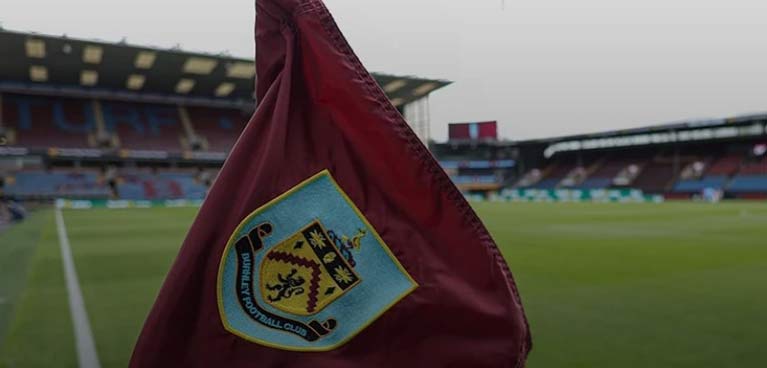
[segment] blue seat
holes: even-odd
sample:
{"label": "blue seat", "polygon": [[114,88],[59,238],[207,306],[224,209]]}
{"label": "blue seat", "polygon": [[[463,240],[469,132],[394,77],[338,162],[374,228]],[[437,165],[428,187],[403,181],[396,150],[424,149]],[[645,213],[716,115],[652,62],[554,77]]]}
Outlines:
{"label": "blue seat", "polygon": [[479,175],[477,176],[453,176],[452,179],[455,184],[473,184],[477,183],[482,184],[494,184],[498,183],[498,179],[492,175]]}
{"label": "blue seat", "polygon": [[734,178],[727,187],[727,191],[738,193],[752,193],[767,192],[767,175],[739,175]]}
{"label": "blue seat", "polygon": [[546,179],[542,180],[535,184],[531,186],[531,188],[540,189],[554,189],[561,180],[562,179],[555,178],[553,179]]}
{"label": "blue seat", "polygon": [[6,191],[7,195],[18,196],[67,197],[107,197],[111,194],[108,187],[98,181],[98,175],[94,173],[72,173],[31,171],[17,173],[14,180],[7,186]]}
{"label": "blue seat", "polygon": [[143,185],[139,183],[131,182],[126,182],[118,185],[117,189],[120,199],[135,200],[143,200],[147,199]]}
{"label": "blue seat", "polygon": [[720,189],[724,187],[727,182],[728,176],[714,175],[712,176],[707,176],[698,180],[682,180],[676,183],[674,190],[676,192],[698,192],[708,188]]}
{"label": "blue seat", "polygon": [[118,186],[118,192],[121,199],[142,200],[146,200],[155,199],[159,200],[174,199],[204,199],[206,193],[208,188],[204,185],[196,181],[194,173],[184,173],[162,172],[157,174],[143,174],[125,175],[125,181]]}
{"label": "blue seat", "polygon": [[612,181],[610,178],[589,178],[576,187],[579,189],[600,189],[609,187]]}

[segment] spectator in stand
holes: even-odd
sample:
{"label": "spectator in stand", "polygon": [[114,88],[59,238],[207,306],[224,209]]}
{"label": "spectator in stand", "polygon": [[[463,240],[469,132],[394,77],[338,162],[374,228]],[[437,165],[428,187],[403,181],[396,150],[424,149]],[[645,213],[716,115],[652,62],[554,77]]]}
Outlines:
{"label": "spectator in stand", "polygon": [[26,217],[26,209],[19,203],[11,200],[6,202],[7,211],[10,216],[10,222],[14,223],[23,221]]}
{"label": "spectator in stand", "polygon": [[761,157],[759,156],[764,156],[767,152],[767,143],[763,143],[765,144],[758,144],[754,146],[753,151],[754,156]]}
{"label": "spectator in stand", "polygon": [[111,193],[112,197],[117,197],[117,184],[118,176],[116,166],[110,165],[105,169],[104,174],[104,179],[108,186]]}

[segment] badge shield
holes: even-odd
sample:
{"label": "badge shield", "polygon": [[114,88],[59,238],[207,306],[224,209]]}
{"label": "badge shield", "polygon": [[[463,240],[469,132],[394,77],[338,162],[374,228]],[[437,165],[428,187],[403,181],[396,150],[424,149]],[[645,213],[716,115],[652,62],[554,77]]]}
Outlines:
{"label": "badge shield", "polygon": [[412,279],[377,233],[326,170],[310,178],[256,210],[244,219],[232,235],[224,251],[219,269],[218,286],[219,310],[223,324],[228,331],[249,341],[280,349],[302,351],[324,351],[334,349],[349,340],[418,286]]}

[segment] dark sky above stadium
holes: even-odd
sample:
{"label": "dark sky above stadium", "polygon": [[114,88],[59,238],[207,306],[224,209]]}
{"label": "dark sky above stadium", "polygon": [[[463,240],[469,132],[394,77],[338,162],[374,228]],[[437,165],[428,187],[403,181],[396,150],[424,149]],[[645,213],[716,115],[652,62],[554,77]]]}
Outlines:
{"label": "dark sky above stadium", "polygon": [[[326,0],[338,23],[367,67],[372,71],[449,79],[457,83],[431,96],[432,130],[437,141],[446,138],[446,122],[499,120],[503,138],[522,139],[641,126],[692,118],[716,117],[767,110],[767,2],[760,0],[467,0]],[[3,27],[14,30],[99,39],[116,43],[124,37],[133,44],[169,47],[178,44],[187,51],[226,52],[238,56],[252,57],[253,0],[192,1],[172,0],[67,0],[3,0],[0,6],[0,21]]]}

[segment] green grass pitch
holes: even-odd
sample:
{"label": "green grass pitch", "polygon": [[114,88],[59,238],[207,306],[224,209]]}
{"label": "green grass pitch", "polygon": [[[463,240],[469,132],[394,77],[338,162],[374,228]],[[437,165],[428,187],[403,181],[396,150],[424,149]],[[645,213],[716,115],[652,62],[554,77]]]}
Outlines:
{"label": "green grass pitch", "polygon": [[[528,367],[763,367],[767,358],[764,345],[767,341],[767,205],[762,203],[727,203],[716,205],[689,203],[645,204],[520,204],[484,203],[474,205],[501,247],[514,272],[531,325],[535,345]],[[196,211],[191,209],[65,210],[64,215],[100,361],[105,368],[126,366],[141,325]],[[0,367],[76,367],[77,363],[53,212],[49,210],[36,213],[28,222],[0,234]]]}

